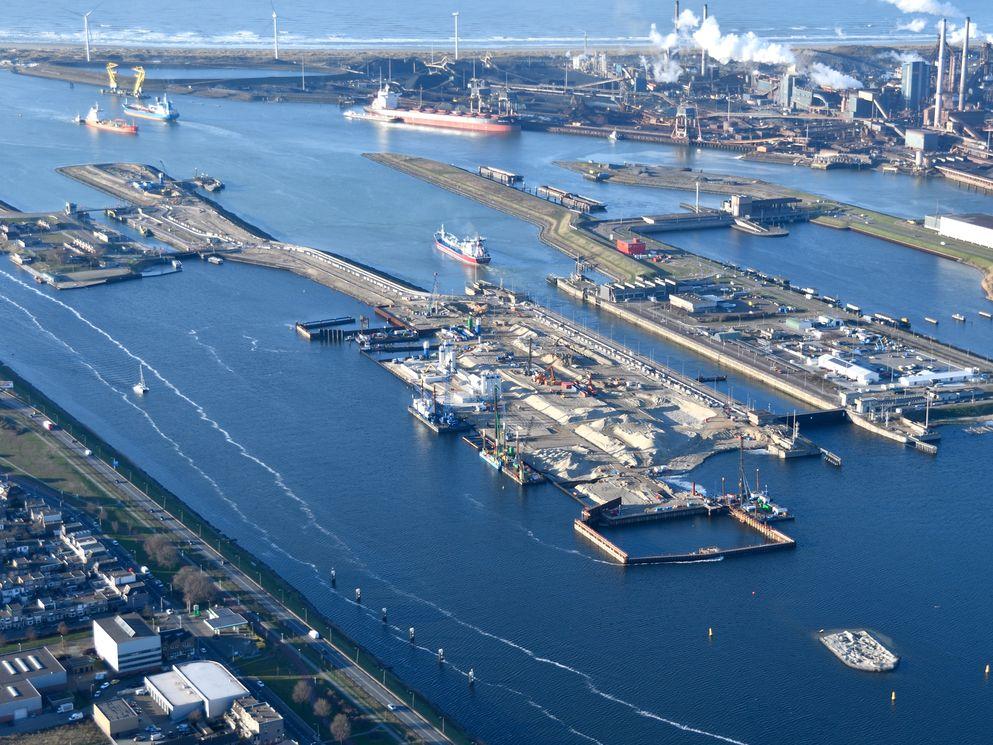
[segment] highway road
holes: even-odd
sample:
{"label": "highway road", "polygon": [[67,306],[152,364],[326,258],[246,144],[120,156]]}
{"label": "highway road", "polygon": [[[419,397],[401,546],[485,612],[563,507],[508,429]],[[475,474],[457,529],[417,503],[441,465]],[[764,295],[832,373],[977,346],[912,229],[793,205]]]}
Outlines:
{"label": "highway road", "polygon": [[[324,638],[313,640],[308,635],[310,626],[240,569],[224,559],[221,554],[169,512],[160,506],[109,464],[90,454],[86,447],[60,427],[47,432],[42,426],[44,416],[8,392],[4,392],[0,399],[4,407],[23,414],[24,418],[34,422],[37,432],[59,444],[77,469],[119,500],[144,523],[168,534],[192,562],[223,576],[244,595],[242,601],[250,600],[264,612],[264,620],[277,623],[309,645],[340,675],[346,676],[351,684],[363,693],[368,702],[358,701],[346,691],[342,692],[374,720],[383,722],[383,729],[393,735],[398,742],[406,742],[408,734],[415,736],[420,743],[451,743],[450,739],[371,675],[348,658],[341,649]],[[317,674],[338,689],[338,684],[330,674],[296,652],[300,659]]]}

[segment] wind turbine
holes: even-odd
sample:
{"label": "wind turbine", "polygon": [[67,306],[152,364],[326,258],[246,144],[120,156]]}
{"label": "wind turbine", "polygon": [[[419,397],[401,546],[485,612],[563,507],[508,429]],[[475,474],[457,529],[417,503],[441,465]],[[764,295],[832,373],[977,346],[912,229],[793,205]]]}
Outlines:
{"label": "wind turbine", "polygon": [[278,17],[273,4],[272,5],[273,35],[273,43],[274,59],[279,60],[278,35]]}
{"label": "wind turbine", "polygon": [[454,58],[457,62],[459,58],[459,20],[460,12],[455,10],[452,14],[454,21]]}
{"label": "wind turbine", "polygon": [[90,36],[88,20],[90,15],[95,9],[95,8],[83,14],[84,28],[84,35],[85,55],[87,63],[91,61],[90,46]]}

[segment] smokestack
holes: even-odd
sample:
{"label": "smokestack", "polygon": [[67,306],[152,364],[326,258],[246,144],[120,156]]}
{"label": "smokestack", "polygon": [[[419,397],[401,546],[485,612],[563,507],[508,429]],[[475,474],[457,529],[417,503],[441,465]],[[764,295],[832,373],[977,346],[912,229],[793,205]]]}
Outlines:
{"label": "smokestack", "polygon": [[966,79],[969,39],[971,20],[968,16],[965,20],[961,65],[959,88],[958,109],[960,111],[964,110]]}
{"label": "smokestack", "polygon": [[[707,72],[707,52],[705,48],[701,47],[701,77],[705,77]],[[708,4],[703,5],[702,19],[705,23],[708,17]]]}
{"label": "smokestack", "polygon": [[942,17],[939,27],[939,51],[937,65],[936,92],[935,97],[934,116],[932,124],[936,128],[940,127],[942,100],[943,75],[945,48],[945,35],[946,21]]}
{"label": "smokestack", "polygon": [[680,4],[679,0],[675,0],[674,19],[674,28],[678,29],[678,24],[680,13]]}

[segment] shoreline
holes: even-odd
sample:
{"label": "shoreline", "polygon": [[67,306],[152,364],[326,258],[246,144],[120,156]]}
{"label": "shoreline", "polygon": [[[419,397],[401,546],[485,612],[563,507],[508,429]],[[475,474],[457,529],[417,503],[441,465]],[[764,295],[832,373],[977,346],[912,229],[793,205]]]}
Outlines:
{"label": "shoreline", "polygon": [[[299,58],[311,62],[315,58],[401,58],[407,56],[423,56],[433,50],[440,55],[446,53],[446,44],[425,39],[422,43],[335,45],[332,41],[326,44],[293,46],[281,43],[280,50],[292,55],[293,59],[273,59],[268,43],[254,46],[194,46],[142,44],[91,44],[92,57],[128,56],[132,58],[147,55],[203,60],[217,57],[218,65],[239,58],[281,68],[294,69]],[[547,42],[533,44],[509,42],[500,46],[460,42],[460,51],[466,55],[483,54],[492,57],[505,57],[522,55],[541,56],[559,56],[565,51],[582,48],[583,40],[578,38],[575,43],[556,44]],[[930,45],[909,39],[890,42],[881,39],[857,40],[833,39],[825,42],[807,42],[790,47],[796,52],[822,52],[833,50],[879,49],[884,50],[918,51],[930,49]],[[0,60],[10,53],[48,53],[79,65],[89,64],[99,67],[99,62],[86,63],[80,44],[75,43],[8,41],[0,44]],[[647,38],[613,43],[589,44],[589,52],[593,54],[604,51],[623,56],[656,54],[657,50]]]}
{"label": "shoreline", "polygon": [[274,596],[277,591],[282,592],[284,608],[302,621],[312,616],[323,621],[329,631],[329,639],[377,681],[384,670],[389,672],[388,684],[384,686],[402,699],[415,695],[419,706],[411,708],[436,727],[442,719],[448,724],[446,732],[451,742],[466,745],[476,741],[458,721],[398,675],[374,653],[357,642],[314,604],[304,593],[264,559],[241,545],[240,541],[217,528],[187,501],[177,496],[130,458],[112,446],[91,428],[71,414],[8,364],[6,360],[0,359],[0,374],[13,382],[13,393],[41,412],[93,452],[93,456],[108,463],[117,460],[117,469],[122,475],[127,472],[129,481],[169,512],[181,505],[180,517],[171,517],[191,531],[198,532],[219,556],[233,563],[246,559],[260,571],[258,583],[248,575],[249,580]]}

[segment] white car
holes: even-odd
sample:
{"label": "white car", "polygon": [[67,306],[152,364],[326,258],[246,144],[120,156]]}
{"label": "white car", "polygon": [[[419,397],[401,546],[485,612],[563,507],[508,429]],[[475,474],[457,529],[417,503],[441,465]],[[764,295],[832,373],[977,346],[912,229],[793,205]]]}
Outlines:
{"label": "white car", "polygon": [[78,721],[82,720],[85,716],[83,712],[75,712],[69,715],[69,721]]}

